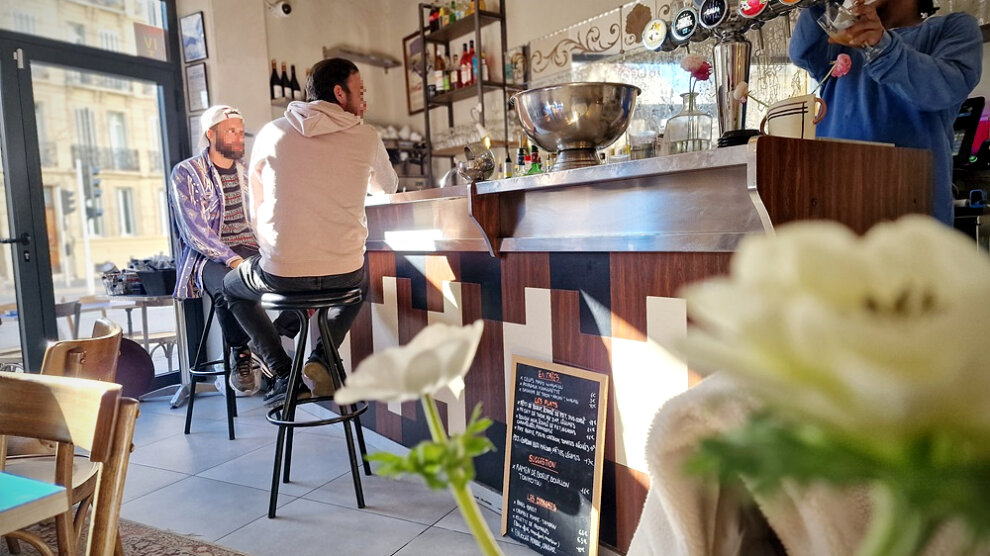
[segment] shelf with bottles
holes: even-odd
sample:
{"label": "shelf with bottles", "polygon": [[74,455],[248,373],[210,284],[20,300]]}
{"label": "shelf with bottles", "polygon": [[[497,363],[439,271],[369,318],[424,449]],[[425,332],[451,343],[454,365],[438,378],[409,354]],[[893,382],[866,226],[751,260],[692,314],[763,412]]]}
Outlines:
{"label": "shelf with bottles", "polygon": [[[276,59],[272,59],[271,63],[270,84],[269,82],[271,106],[276,107],[286,108],[292,100],[305,100],[305,94],[296,75],[295,64],[289,65],[286,61],[281,62],[281,73],[279,73]],[[307,68],[305,79],[307,81],[311,69]],[[291,73],[286,69],[291,66]]]}
{"label": "shelf with bottles", "polygon": [[[424,37],[426,42],[445,44],[453,39],[475,31],[475,24],[474,15],[473,13],[437,29],[437,31],[427,32]],[[501,21],[502,17],[500,13],[490,11],[480,10],[477,12],[480,27],[483,28],[491,24]]]}
{"label": "shelf with bottles", "polygon": [[[448,105],[461,100],[477,96],[477,85],[473,84],[434,95],[429,97],[429,102],[430,108],[434,108]],[[482,81],[482,89],[484,93],[492,91],[501,91],[503,87],[512,90],[523,90],[518,86],[507,85],[503,83],[491,81]]]}

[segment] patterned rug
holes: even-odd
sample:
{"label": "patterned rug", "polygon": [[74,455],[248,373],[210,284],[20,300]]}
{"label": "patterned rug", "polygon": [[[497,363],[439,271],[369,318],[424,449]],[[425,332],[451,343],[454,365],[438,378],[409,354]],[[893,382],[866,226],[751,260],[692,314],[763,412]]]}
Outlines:
{"label": "patterned rug", "polygon": [[[120,527],[125,556],[248,556],[242,553],[225,548],[212,543],[158,529],[126,520],[120,520]],[[53,549],[56,545],[53,521],[30,529],[43,537]],[[21,556],[36,556],[38,553],[33,547],[21,542]],[[6,542],[0,542],[0,556],[10,556]],[[85,553],[85,533],[79,553],[81,555]]]}

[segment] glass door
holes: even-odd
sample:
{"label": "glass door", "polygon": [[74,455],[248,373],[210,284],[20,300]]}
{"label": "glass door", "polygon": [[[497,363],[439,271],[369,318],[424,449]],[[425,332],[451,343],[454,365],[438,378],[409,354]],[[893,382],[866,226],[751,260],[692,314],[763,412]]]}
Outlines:
{"label": "glass door", "polygon": [[101,279],[104,272],[136,266],[149,259],[167,259],[171,253],[168,209],[165,200],[167,169],[177,162],[185,148],[183,113],[180,78],[177,65],[157,60],[147,60],[101,49],[0,31],[0,132],[4,173],[0,178],[0,236],[13,243],[0,253],[0,368],[15,366],[38,371],[47,341],[89,336],[95,319],[105,317],[120,323],[126,334],[152,355],[156,374],[155,387],[179,381],[176,317],[169,290],[126,299],[108,296]]}

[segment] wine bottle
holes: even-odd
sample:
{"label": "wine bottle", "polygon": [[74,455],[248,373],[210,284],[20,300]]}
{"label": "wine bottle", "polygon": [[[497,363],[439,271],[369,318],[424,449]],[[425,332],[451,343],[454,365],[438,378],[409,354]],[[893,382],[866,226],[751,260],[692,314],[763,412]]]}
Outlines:
{"label": "wine bottle", "polygon": [[287,71],[287,63],[283,61],[281,64],[281,69],[280,82],[281,84],[283,97],[291,99],[292,97],[291,82],[288,76]]}
{"label": "wine bottle", "polygon": [[428,27],[430,32],[435,32],[439,30],[439,10],[435,5],[430,8],[428,19]]}
{"label": "wine bottle", "polygon": [[292,94],[291,96],[293,100],[304,100],[304,93],[302,90],[299,82],[296,75],[295,65],[291,65],[290,68],[291,72],[290,83]]}
{"label": "wine bottle", "polygon": [[271,59],[270,89],[271,100],[281,99],[283,96],[282,84],[277,71],[276,66],[277,63],[275,59]]}
{"label": "wine bottle", "polygon": [[469,84],[474,86],[479,78],[480,80],[479,67],[479,58],[475,50],[474,40],[470,40],[470,44],[469,48],[468,57],[470,65],[470,79]]}
{"label": "wine bottle", "polygon": [[467,43],[462,43],[462,52],[460,60],[460,75],[459,80],[461,88],[462,87],[470,85],[472,80],[471,73],[472,68],[468,50]]}

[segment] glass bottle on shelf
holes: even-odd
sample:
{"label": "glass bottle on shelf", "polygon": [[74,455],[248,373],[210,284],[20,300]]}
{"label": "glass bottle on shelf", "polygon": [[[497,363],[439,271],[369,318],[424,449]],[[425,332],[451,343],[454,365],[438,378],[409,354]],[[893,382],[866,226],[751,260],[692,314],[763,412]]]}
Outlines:
{"label": "glass bottle on shelf", "polygon": [[282,93],[284,98],[288,98],[291,100],[292,95],[291,88],[291,83],[287,73],[287,63],[283,61],[281,64],[281,70],[280,81],[282,89]]}
{"label": "glass bottle on shelf", "polygon": [[281,99],[283,96],[282,83],[277,70],[277,61],[273,58],[271,61],[270,88],[271,100]]}
{"label": "glass bottle on shelf", "polygon": [[650,158],[656,156],[655,148],[658,132],[650,110],[644,104],[636,107],[636,111],[627,128],[628,141],[630,148],[630,160],[636,160]]}
{"label": "glass bottle on shelf", "polygon": [[464,87],[470,85],[471,81],[471,63],[469,55],[467,43],[462,43],[462,53],[460,59],[460,67],[459,86]]}
{"label": "glass bottle on shelf", "polygon": [[296,73],[295,66],[294,64],[290,66],[291,68],[290,87],[292,92],[291,97],[294,100],[304,100],[304,93],[297,78]]}
{"label": "glass bottle on shelf", "polygon": [[698,92],[680,94],[683,101],[682,110],[668,121],[665,133],[670,154],[675,154],[709,149],[711,145],[712,116],[698,109],[696,105]]}

